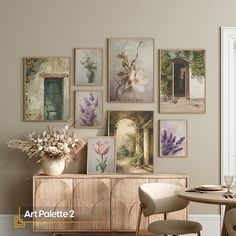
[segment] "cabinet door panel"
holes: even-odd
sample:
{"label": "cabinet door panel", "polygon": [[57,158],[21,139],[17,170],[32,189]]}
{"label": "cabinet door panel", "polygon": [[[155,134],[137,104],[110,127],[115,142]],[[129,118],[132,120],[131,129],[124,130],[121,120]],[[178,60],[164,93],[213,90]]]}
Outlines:
{"label": "cabinet door panel", "polygon": [[110,179],[74,179],[74,187],[73,202],[75,213],[73,228],[75,230],[110,230]]}
{"label": "cabinet door panel", "polygon": [[[68,179],[52,179],[54,178],[46,179],[35,179],[34,205],[34,210],[39,211],[39,210],[50,211],[58,211],[69,212],[72,208],[72,180]],[[70,219],[60,218],[36,218],[34,221],[34,230],[67,230],[71,228]]]}
{"label": "cabinet door panel", "polygon": [[[138,195],[138,188],[142,183],[147,183],[147,179],[113,179],[111,184],[112,188],[111,197],[111,230],[136,230],[137,219],[139,210],[140,203]],[[142,218],[140,230],[146,228],[147,221],[143,216]]]}

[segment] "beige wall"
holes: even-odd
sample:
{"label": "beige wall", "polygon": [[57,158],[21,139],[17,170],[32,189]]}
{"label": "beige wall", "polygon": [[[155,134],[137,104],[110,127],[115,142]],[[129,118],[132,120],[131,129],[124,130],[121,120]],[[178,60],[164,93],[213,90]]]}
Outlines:
{"label": "beige wall", "polygon": [[[105,109],[150,109],[155,111],[155,170],[160,173],[188,173],[190,180],[190,186],[203,183],[214,184],[219,183],[220,177],[220,26],[236,25],[235,11],[236,7],[236,1],[232,0],[221,1],[209,0],[200,0],[196,1],[182,0],[175,1],[170,0],[63,0],[0,0],[0,89],[0,213],[14,213],[18,205],[30,206],[32,196],[31,177],[40,167],[32,160],[27,160],[23,154],[7,148],[4,142],[11,138],[21,138],[32,130],[41,131],[46,127],[47,123],[22,122],[23,94],[23,64],[22,57],[27,56],[68,56],[73,57],[73,47],[103,47],[106,55],[106,37],[155,37],[155,104],[109,104],[105,102]],[[161,48],[205,48],[207,64],[207,107],[206,114],[170,115],[158,114],[158,71],[157,66],[158,62],[157,51]],[[188,158],[176,159],[165,159],[157,158],[157,119],[174,119],[172,118],[187,119],[189,123],[189,149]],[[191,204],[190,213],[203,214],[211,214],[218,213],[218,207]],[[105,134],[105,128],[100,130],[77,130],[81,137]],[[73,171],[78,172],[83,170],[85,166],[85,155],[80,160],[79,165],[73,167]],[[104,81],[106,81],[106,57],[104,57]],[[106,91],[106,82],[103,89]],[[77,88],[72,86],[73,91]]]}

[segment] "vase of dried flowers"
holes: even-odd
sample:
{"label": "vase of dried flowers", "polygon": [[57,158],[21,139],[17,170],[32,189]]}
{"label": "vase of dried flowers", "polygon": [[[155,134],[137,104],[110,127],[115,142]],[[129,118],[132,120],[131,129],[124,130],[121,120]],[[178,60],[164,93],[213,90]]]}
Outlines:
{"label": "vase of dried flowers", "polygon": [[75,138],[74,132],[70,131],[68,125],[66,125],[62,128],[47,127],[49,129],[41,134],[35,135],[35,132],[29,134],[26,140],[9,140],[7,143],[8,147],[12,148],[17,149],[27,154],[28,158],[34,157],[38,158],[37,162],[41,162],[42,168],[47,175],[53,175],[53,176],[62,174],[64,170],[66,164],[71,162],[75,160],[76,156],[79,152],[86,144],[83,140]]}

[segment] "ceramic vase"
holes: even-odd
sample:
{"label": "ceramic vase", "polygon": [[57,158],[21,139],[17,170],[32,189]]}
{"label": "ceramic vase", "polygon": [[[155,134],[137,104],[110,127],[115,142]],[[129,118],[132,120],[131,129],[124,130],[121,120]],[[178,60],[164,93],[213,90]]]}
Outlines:
{"label": "ceramic vase", "polygon": [[65,160],[61,159],[57,160],[48,159],[44,159],[41,164],[42,166],[42,168],[45,174],[50,176],[54,176],[61,175],[63,173],[65,166]]}

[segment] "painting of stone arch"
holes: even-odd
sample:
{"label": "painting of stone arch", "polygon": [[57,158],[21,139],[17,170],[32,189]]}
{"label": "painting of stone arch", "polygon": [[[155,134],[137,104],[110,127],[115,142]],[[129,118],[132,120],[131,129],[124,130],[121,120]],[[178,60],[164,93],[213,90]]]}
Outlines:
{"label": "painting of stone arch", "polygon": [[108,111],[108,136],[115,136],[116,144],[116,173],[153,173],[153,111]]}
{"label": "painting of stone arch", "polygon": [[201,49],[197,50],[160,50],[160,113],[205,113],[205,84],[206,80],[205,59],[205,50]]}
{"label": "painting of stone arch", "polygon": [[67,57],[29,57],[24,59],[24,121],[67,121],[70,117],[70,102],[69,81],[70,59]]}

